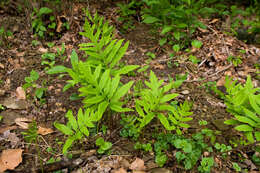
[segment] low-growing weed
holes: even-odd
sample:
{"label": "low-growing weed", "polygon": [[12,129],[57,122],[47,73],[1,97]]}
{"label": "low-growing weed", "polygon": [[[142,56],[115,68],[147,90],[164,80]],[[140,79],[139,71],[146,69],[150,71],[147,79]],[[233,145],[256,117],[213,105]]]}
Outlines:
{"label": "low-growing weed", "polygon": [[143,144],[145,143],[136,142],[135,146],[134,144],[134,149],[138,150],[142,150],[146,152],[151,152],[153,148],[152,147],[151,143]]}
{"label": "low-growing weed", "polygon": [[30,88],[34,91],[34,94],[35,98],[40,99],[40,102],[44,103],[45,102],[43,98],[44,95],[47,90],[47,88],[43,87],[40,86],[36,83],[39,78],[39,73],[34,70],[32,70],[29,77],[25,77],[25,82],[27,82],[23,85],[23,89],[26,91],[29,87]]}
{"label": "low-growing weed", "polygon": [[105,154],[103,153],[108,152],[108,150],[112,147],[112,143],[111,142],[107,142],[101,137],[99,137],[96,141],[96,146],[97,146],[100,148],[96,151],[100,154]]}
{"label": "low-growing weed", "polygon": [[139,116],[137,120],[139,121],[139,125],[138,130],[140,131],[154,119],[155,117],[158,118],[166,130],[175,130],[178,134],[182,134],[181,128],[189,128],[189,126],[186,122],[193,119],[189,116],[193,113],[188,111],[191,109],[189,102],[185,102],[176,108],[166,102],[172,101],[172,100],[179,95],[175,93],[169,94],[166,93],[174,87],[174,81],[162,87],[163,80],[158,80],[155,74],[151,70],[150,75],[150,82],[145,81],[145,85],[149,88],[141,91],[141,98],[136,100],[136,111],[138,112]]}
{"label": "low-growing weed", "polygon": [[247,138],[249,142],[253,143],[256,139],[256,141],[260,141],[260,133],[259,129],[260,119],[259,115],[260,109],[260,98],[258,92],[259,94],[260,89],[254,87],[250,76],[248,76],[246,82],[244,86],[240,84],[236,84],[236,81],[234,82],[229,78],[227,76],[225,85],[227,92],[224,99],[227,106],[227,111],[231,113],[234,117],[233,119],[227,120],[226,119],[225,124],[232,125],[236,125],[235,129],[244,133]]}

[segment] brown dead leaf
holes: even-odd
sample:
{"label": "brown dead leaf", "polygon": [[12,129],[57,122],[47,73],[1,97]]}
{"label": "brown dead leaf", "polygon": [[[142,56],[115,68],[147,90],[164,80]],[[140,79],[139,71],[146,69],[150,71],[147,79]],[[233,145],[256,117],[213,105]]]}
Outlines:
{"label": "brown dead leaf", "polygon": [[219,21],[220,20],[216,18],[214,19],[213,20],[209,22],[209,24],[213,24]]}
{"label": "brown dead leaf", "polygon": [[25,100],[26,99],[26,95],[24,89],[21,87],[17,87],[16,91],[16,95],[17,99],[21,99]]}
{"label": "brown dead leaf", "polygon": [[17,126],[9,126],[1,128],[0,129],[0,134],[3,133],[8,130],[13,130],[17,128]]}
{"label": "brown dead leaf", "polygon": [[3,64],[1,62],[0,64],[0,68],[4,69],[5,68]]}
{"label": "brown dead leaf", "polygon": [[38,129],[37,133],[44,136],[45,135],[53,133],[53,130],[51,128],[47,128],[39,126],[38,125]]}
{"label": "brown dead leaf", "polygon": [[145,170],[144,161],[142,159],[138,158],[135,158],[137,159],[133,162],[131,164],[129,168],[132,170],[140,171]]}
{"label": "brown dead leaf", "polygon": [[112,172],[114,173],[127,173],[127,171],[125,169],[121,168],[115,171]]}
{"label": "brown dead leaf", "polygon": [[16,118],[15,121],[15,123],[23,129],[28,129],[28,125],[29,127],[28,123],[32,122],[32,120],[25,118]]}
{"label": "brown dead leaf", "polygon": [[22,154],[23,150],[21,149],[6,149],[8,150],[4,150],[1,155],[0,160],[0,172],[4,172],[4,171],[9,169],[10,170],[16,169],[14,168],[17,167],[22,161]]}

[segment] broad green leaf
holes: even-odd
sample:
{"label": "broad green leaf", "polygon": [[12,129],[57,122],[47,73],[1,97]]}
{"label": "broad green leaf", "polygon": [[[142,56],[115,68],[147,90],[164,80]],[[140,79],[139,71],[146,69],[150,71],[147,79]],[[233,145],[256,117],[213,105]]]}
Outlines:
{"label": "broad green leaf", "polygon": [[69,69],[63,66],[55,66],[53,67],[47,71],[47,74],[51,74],[62,73],[67,72],[67,69]]}
{"label": "broad green leaf", "polygon": [[102,144],[100,149],[104,151],[106,151],[112,147],[112,143],[110,142],[105,142],[103,145]]}
{"label": "broad green leaf", "polygon": [[245,131],[243,132],[251,131],[249,132],[253,131],[253,128],[251,126],[247,125],[238,125],[240,126],[236,126],[235,129],[239,131]]}
{"label": "broad green leaf", "polygon": [[104,100],[104,97],[102,96],[94,96],[96,97],[92,97],[88,99],[84,99],[83,102],[84,103],[88,105],[96,104]]}
{"label": "broad green leaf", "polygon": [[189,128],[190,126],[190,125],[183,123],[179,123],[179,126],[185,128]]}
{"label": "broad green leaf", "polygon": [[140,104],[136,103],[136,107],[135,105],[137,113],[141,116],[144,117],[145,117],[145,115],[142,109],[139,105]]}
{"label": "broad green leaf", "polygon": [[165,37],[161,39],[160,38],[159,45],[162,46],[167,42],[167,38]]}
{"label": "broad green leaf", "polygon": [[163,35],[167,33],[173,29],[173,27],[171,26],[164,26],[161,32],[161,35]]}
{"label": "broad green leaf", "polygon": [[71,55],[71,61],[72,67],[73,69],[77,69],[78,61],[78,56],[75,50],[73,48]]}
{"label": "broad green leaf", "polygon": [[257,96],[256,98],[255,95],[251,95],[250,93],[249,98],[249,100],[251,105],[256,112],[260,114],[260,108],[257,104],[256,100]]}
{"label": "broad green leaf", "polygon": [[151,24],[156,22],[161,20],[155,17],[149,16],[148,16],[144,18],[143,22],[147,24]]}
{"label": "broad green leaf", "polygon": [[54,121],[54,126],[60,131],[66,135],[69,135],[70,136],[74,134],[74,131],[72,130],[68,127],[66,125],[55,122]]}
{"label": "broad green leaf", "polygon": [[260,132],[259,131],[255,131],[257,132],[254,132],[254,135],[256,139],[256,141],[260,141]]}
{"label": "broad green leaf", "polygon": [[30,78],[33,80],[31,81],[35,81],[38,80],[39,76],[39,73],[34,70],[33,69],[30,73]]}
{"label": "broad green leaf", "polygon": [[200,41],[198,40],[193,40],[192,43],[191,43],[193,47],[198,49],[202,47],[201,46],[204,44]]}
{"label": "broad green leaf", "polygon": [[225,121],[224,120],[224,124],[231,125],[237,125],[241,123],[239,121],[232,119],[230,119]]}
{"label": "broad green leaf", "polygon": [[165,95],[160,99],[160,103],[165,103],[173,99],[179,95],[180,94],[172,93],[174,94],[169,94]]}
{"label": "broad green leaf", "polygon": [[106,70],[102,75],[100,79],[99,86],[101,91],[103,88],[104,88],[108,81],[108,80],[112,80],[110,78],[110,70]]}
{"label": "broad green leaf", "polygon": [[72,111],[70,110],[66,113],[65,117],[67,117],[69,121],[70,124],[75,131],[79,130],[78,129],[78,126],[77,121],[73,115]]}
{"label": "broad green leaf", "polygon": [[118,88],[118,86],[120,81],[120,77],[121,76],[117,75],[112,79],[111,85],[111,89],[110,92],[108,96],[109,100],[112,96],[113,97],[114,94]]}
{"label": "broad green leaf", "polygon": [[118,52],[110,65],[110,68],[113,68],[119,61],[124,55],[126,51],[127,50],[129,45],[129,41],[127,41],[124,45],[124,46],[120,48]]}
{"label": "broad green leaf", "polygon": [[133,84],[135,82],[131,81],[129,82],[121,87],[121,88],[118,89],[114,95],[111,100],[116,102],[118,100],[126,94],[129,90]]}
{"label": "broad green leaf", "polygon": [[122,106],[119,106],[121,105],[111,103],[110,106],[111,109],[116,112],[125,112],[132,111],[132,109],[126,108],[122,108]]}
{"label": "broad green leaf", "polygon": [[248,141],[251,143],[255,142],[253,135],[253,132],[251,131],[247,131],[244,133]]}
{"label": "broad green leaf", "polygon": [[244,116],[235,115],[235,118],[239,121],[243,123],[246,123],[250,125],[251,126],[256,127],[256,123],[251,119]]}
{"label": "broad green leaf", "polygon": [[176,52],[179,52],[180,50],[180,45],[178,44],[174,44],[176,45],[173,45],[172,49]]}
{"label": "broad green leaf", "polygon": [[124,66],[124,67],[120,69],[115,71],[114,74],[118,75],[125,74],[126,74],[140,67],[138,66],[140,65],[126,65],[128,66]]}
{"label": "broad green leaf", "polygon": [[173,34],[175,39],[178,41],[180,40],[180,36],[181,36],[180,32],[174,32]]}
{"label": "broad green leaf", "polygon": [[168,121],[168,119],[162,114],[160,113],[157,115],[159,119],[162,124],[166,129],[167,130],[174,130],[172,129],[171,128],[171,127]]}
{"label": "broad green leaf", "polygon": [[173,83],[172,82],[168,84],[163,87],[163,93],[165,93],[172,89],[173,87]]}
{"label": "broad green leaf", "polygon": [[97,117],[96,121],[99,121],[102,117],[107,108],[109,104],[108,102],[104,101],[103,102],[99,104],[97,113]]}
{"label": "broad green leaf", "polygon": [[96,145],[98,146],[102,146],[105,142],[103,138],[102,137],[98,137],[100,138],[96,139]]}
{"label": "broad green leaf", "polygon": [[71,146],[74,141],[76,140],[74,136],[70,136],[66,141],[63,147],[63,154],[65,154]]}
{"label": "broad green leaf", "polygon": [[39,12],[37,14],[38,17],[40,17],[44,14],[47,14],[52,13],[52,9],[45,7],[41,7],[43,8],[40,8]]}

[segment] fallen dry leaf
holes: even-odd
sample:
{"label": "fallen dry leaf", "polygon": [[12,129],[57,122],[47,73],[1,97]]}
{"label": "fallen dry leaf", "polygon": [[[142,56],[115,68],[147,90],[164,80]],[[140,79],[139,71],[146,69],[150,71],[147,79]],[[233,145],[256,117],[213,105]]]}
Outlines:
{"label": "fallen dry leaf", "polygon": [[28,129],[28,125],[29,127],[28,123],[29,121],[29,123],[33,121],[32,120],[25,118],[16,118],[15,121],[15,123],[23,129]]}
{"label": "fallen dry leaf", "polygon": [[17,128],[17,126],[6,126],[8,127],[4,127],[0,128],[0,134],[3,133],[8,130],[13,130]]}
{"label": "fallen dry leaf", "polygon": [[25,100],[26,99],[26,95],[24,89],[21,87],[17,87],[16,91],[16,95],[17,99],[20,99]]}
{"label": "fallen dry leaf", "polygon": [[45,135],[53,133],[53,130],[51,128],[47,128],[39,126],[38,125],[38,129],[37,133],[41,135]]}
{"label": "fallen dry leaf", "polygon": [[215,23],[219,21],[220,20],[216,18],[214,19],[213,20],[208,23],[211,24]]}
{"label": "fallen dry leaf", "polygon": [[10,169],[8,170],[12,170],[16,167],[22,162],[22,154],[23,150],[21,149],[8,149],[3,151],[0,157],[0,172],[5,172],[3,171]]}
{"label": "fallen dry leaf", "polygon": [[129,168],[132,170],[140,171],[145,170],[144,161],[142,159],[138,158],[135,158],[137,159],[133,162],[131,164]]}
{"label": "fallen dry leaf", "polygon": [[115,171],[112,172],[114,173],[127,173],[127,171],[125,169],[121,168]]}

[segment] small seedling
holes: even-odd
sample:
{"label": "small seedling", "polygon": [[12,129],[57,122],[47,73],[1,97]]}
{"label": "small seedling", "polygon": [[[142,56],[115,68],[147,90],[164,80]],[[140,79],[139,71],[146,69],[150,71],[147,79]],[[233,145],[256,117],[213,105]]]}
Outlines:
{"label": "small seedling", "polygon": [[146,55],[150,57],[151,59],[155,59],[156,57],[156,55],[155,54],[151,52],[147,52]]}
{"label": "small seedling", "polygon": [[214,161],[213,157],[203,157],[200,163],[200,166],[198,167],[198,171],[204,173],[210,173],[211,171],[211,169],[214,165]]}
{"label": "small seedling", "polygon": [[153,148],[152,149],[151,143],[143,144],[139,142],[137,142],[134,146],[135,149],[138,150],[144,150],[146,152],[151,152]]}
{"label": "small seedling", "polygon": [[203,44],[201,41],[197,40],[193,40],[191,43],[193,45],[191,46],[197,49],[200,49]]}
{"label": "small seedling", "polygon": [[96,146],[100,147],[99,148],[97,152],[100,154],[104,154],[106,152],[112,147],[112,143],[111,142],[107,142],[101,137],[99,137],[96,141]]}

